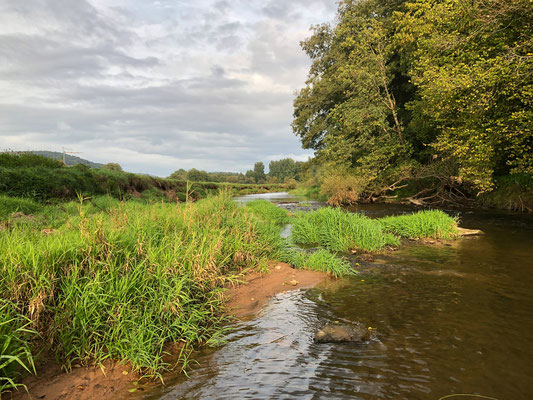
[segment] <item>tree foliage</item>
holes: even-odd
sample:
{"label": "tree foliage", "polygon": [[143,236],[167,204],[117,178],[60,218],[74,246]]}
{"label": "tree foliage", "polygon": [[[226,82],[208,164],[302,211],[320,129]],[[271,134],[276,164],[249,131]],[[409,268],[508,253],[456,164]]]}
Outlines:
{"label": "tree foliage", "polygon": [[123,171],[122,167],[117,163],[111,163],[113,162],[103,165],[102,168],[105,169],[115,171]]}
{"label": "tree foliage", "polygon": [[407,12],[396,14],[397,33],[395,39],[401,49],[411,77],[418,90],[418,97],[410,106],[425,118],[432,118],[439,130],[431,146],[446,157],[454,157],[460,165],[460,176],[483,190],[491,188],[493,172],[501,173],[533,172],[533,136],[531,128],[533,92],[532,79],[533,20],[532,3],[528,0],[476,0],[472,1],[452,0],[434,1],[420,0],[407,4]]}
{"label": "tree foliage", "polygon": [[265,168],[263,162],[256,162],[254,165],[254,171],[253,169],[254,175],[254,179],[256,183],[261,183],[266,181],[266,175],[264,171]]}
{"label": "tree foliage", "polygon": [[341,170],[364,178],[370,187],[378,182],[389,182],[435,160],[447,160],[446,165],[456,165],[453,178],[479,191],[490,190],[494,174],[533,172],[533,135],[531,131],[532,75],[532,3],[528,0],[417,0],[408,3],[400,0],[345,0],[340,2],[336,26],[322,25],[314,27],[313,35],[301,44],[312,61],[306,85],[298,94],[294,102],[293,130],[301,139],[304,148],[314,148],[320,164],[336,171]]}
{"label": "tree foliage", "polygon": [[297,162],[289,158],[276,161],[270,161],[269,166],[269,174],[268,174],[270,178],[276,178],[278,182],[283,182],[289,179],[294,179],[298,180],[301,169],[301,162]]}

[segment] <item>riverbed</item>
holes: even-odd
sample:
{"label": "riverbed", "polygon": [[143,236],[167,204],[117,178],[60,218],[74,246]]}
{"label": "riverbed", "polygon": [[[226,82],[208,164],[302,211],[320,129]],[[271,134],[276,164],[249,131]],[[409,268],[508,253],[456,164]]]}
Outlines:
{"label": "riverbed", "polygon": [[[216,349],[204,349],[194,356],[199,362],[189,373],[189,378],[179,374],[166,380],[166,385],[146,391],[141,397],[147,399],[400,399],[412,400],[439,399],[452,394],[476,394],[500,400],[525,400],[533,397],[533,216],[506,212],[444,210],[459,217],[461,227],[484,230],[485,235],[463,238],[448,244],[423,244],[412,242],[399,250],[379,255],[371,262],[352,259],[359,272],[358,276],[325,283],[311,289],[278,294],[255,316],[238,324],[226,338],[226,344]],[[377,330],[379,339],[363,344],[317,344],[313,342],[314,333],[324,324],[332,321],[359,322]],[[236,198],[243,203],[254,198],[265,198],[291,210],[321,207],[320,203],[297,199],[284,192]],[[377,204],[354,207],[349,210],[377,217],[415,211],[413,207]],[[476,397],[463,395],[452,399],[471,399]]]}

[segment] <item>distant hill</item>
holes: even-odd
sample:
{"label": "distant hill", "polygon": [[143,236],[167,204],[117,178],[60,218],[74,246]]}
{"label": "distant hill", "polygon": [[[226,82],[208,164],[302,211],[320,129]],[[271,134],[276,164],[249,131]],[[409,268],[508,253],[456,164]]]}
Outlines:
{"label": "distant hill", "polygon": [[[92,168],[96,168],[99,169],[104,165],[100,163],[95,163],[79,157],[67,154],[65,156],[65,161],[67,166],[71,166],[75,165],[80,164],[86,165]],[[31,153],[58,160],[63,160],[63,152],[45,151],[28,151]]]}

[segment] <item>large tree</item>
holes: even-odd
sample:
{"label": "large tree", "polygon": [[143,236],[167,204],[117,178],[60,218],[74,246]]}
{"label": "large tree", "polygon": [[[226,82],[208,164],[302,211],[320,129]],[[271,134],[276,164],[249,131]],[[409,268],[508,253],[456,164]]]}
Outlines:
{"label": "large tree", "polygon": [[449,190],[450,186],[467,184],[468,188],[478,193],[491,189],[493,175],[533,172],[533,134],[531,129],[533,94],[533,22],[533,6],[530,0],[416,0],[409,2],[398,0],[344,0],[340,2],[336,26],[321,25],[314,28],[314,34],[301,44],[312,63],[306,85],[298,94],[294,102],[293,130],[301,139],[303,147],[315,149],[318,161],[332,171],[344,170],[348,174],[362,177],[370,193],[424,165],[424,172],[417,177],[438,177],[441,181],[439,188]]}
{"label": "large tree", "polygon": [[400,74],[398,63],[392,62],[395,56],[393,44],[391,40],[392,30],[390,15],[402,2],[358,1],[345,0],[339,4],[338,23],[335,27],[324,25],[314,27],[314,34],[301,45],[313,61],[306,85],[298,94],[294,103],[293,131],[301,138],[304,148],[317,149],[317,157],[331,167],[347,169],[351,168],[370,179],[374,179],[403,163],[410,152],[410,147],[404,136],[404,125],[401,120],[397,96],[392,90],[395,80]]}
{"label": "large tree", "polygon": [[266,180],[266,175],[264,171],[265,169],[263,162],[256,162],[254,165],[254,171],[253,169],[255,182],[258,183],[265,182]]}
{"label": "large tree", "polygon": [[271,161],[269,164],[269,177],[273,178],[277,178],[278,182],[283,182],[288,179],[294,179],[298,180],[301,169],[302,162],[297,162],[289,158],[276,161]]}
{"label": "large tree", "polygon": [[533,6],[530,0],[439,0],[417,0],[408,4],[408,10],[395,16],[398,29],[395,39],[402,51],[403,58],[418,92],[418,98],[413,100],[411,107],[419,120],[432,119],[438,128],[439,134],[432,144],[433,149],[445,157],[455,159],[459,166],[459,178],[469,182],[482,191],[490,188],[494,172],[501,174],[524,172],[533,173],[533,136],[531,126],[533,114]]}

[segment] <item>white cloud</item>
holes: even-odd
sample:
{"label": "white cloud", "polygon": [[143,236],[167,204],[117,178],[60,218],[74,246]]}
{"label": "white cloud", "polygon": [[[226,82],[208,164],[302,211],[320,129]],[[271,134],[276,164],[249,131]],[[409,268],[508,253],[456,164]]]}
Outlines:
{"label": "white cloud", "polygon": [[335,0],[252,1],[118,0],[4,0],[0,5],[0,147],[18,150],[60,150],[64,145],[83,152],[83,157],[97,162],[119,162],[128,170],[166,176],[178,168],[245,171],[255,162],[290,157],[300,161],[308,158],[310,152],[301,150],[298,140],[291,132],[293,90],[303,86],[309,64],[307,57],[299,48],[299,41],[308,36],[310,25],[332,20],[335,10]]}

